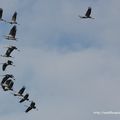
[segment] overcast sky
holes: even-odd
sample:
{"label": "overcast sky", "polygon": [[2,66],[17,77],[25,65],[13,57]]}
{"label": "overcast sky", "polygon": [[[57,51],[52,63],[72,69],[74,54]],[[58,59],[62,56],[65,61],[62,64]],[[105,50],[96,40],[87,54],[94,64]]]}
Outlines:
{"label": "overcast sky", "polygon": [[[20,52],[16,51],[12,52],[13,61],[16,66],[7,68],[6,72],[3,72],[0,68],[0,74],[12,73],[16,79],[14,86],[14,88],[17,92],[24,84],[27,87],[25,92],[30,94],[30,100],[36,101],[36,105],[39,110],[32,110],[27,114],[23,111],[27,108],[23,105],[28,105],[31,103],[27,102],[20,104],[18,98],[13,96],[10,92],[4,92],[1,88],[0,97],[0,120],[65,120],[120,120],[120,115],[96,115],[92,112],[101,111],[113,111],[120,112],[120,47],[120,17],[119,13],[120,9],[120,0],[0,0],[0,7],[4,9],[3,18],[9,21],[14,11],[18,11],[18,16],[17,20],[20,25],[17,26],[17,35],[18,41],[7,41],[1,36],[8,33],[12,26],[2,22],[0,24],[0,54],[4,54],[6,50],[5,46],[16,45],[20,50]],[[95,19],[80,19],[77,15],[84,15],[90,5],[92,8],[92,15]],[[1,63],[7,60],[4,58],[0,58],[0,63]]]}

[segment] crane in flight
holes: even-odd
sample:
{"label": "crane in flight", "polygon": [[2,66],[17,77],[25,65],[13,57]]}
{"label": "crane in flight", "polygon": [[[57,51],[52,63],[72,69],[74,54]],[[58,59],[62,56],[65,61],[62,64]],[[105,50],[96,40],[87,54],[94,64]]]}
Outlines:
{"label": "crane in flight", "polygon": [[81,16],[79,15],[80,18],[84,19],[89,18],[93,19],[95,18],[91,17],[91,13],[92,9],[91,7],[88,7],[87,12],[86,10],[85,16]]}
{"label": "crane in flight", "polygon": [[13,94],[15,96],[23,96],[23,94],[26,88],[24,85],[18,92]]}
{"label": "crane in flight", "polygon": [[0,55],[3,57],[13,57],[10,55],[13,51],[14,50],[21,51],[19,50],[18,49],[16,46],[9,46],[11,47],[6,47],[8,48],[5,54],[6,55]]}
{"label": "crane in flight", "polygon": [[25,110],[26,113],[33,109],[36,109],[35,102],[32,101],[30,105],[31,106],[27,106],[29,107]]}
{"label": "crane in flight", "polygon": [[29,95],[28,93],[26,94],[23,96],[22,95],[23,98],[18,102],[21,103],[27,100],[28,102],[29,98],[28,99]]}
{"label": "crane in flight", "polygon": [[1,84],[5,83],[5,80],[6,82],[9,78],[13,78],[11,79],[15,80],[14,76],[11,74],[2,75],[4,76],[2,79]]}
{"label": "crane in flight", "polygon": [[[3,76],[1,83],[1,87],[4,88],[2,89],[6,91],[5,88],[7,85],[8,88],[8,82],[5,82],[10,78],[14,80],[15,80],[14,76],[11,74],[6,74],[5,76],[4,74],[4,78]],[[9,81],[10,81],[10,80],[9,79]],[[7,83],[7,84],[6,84],[6,83]]]}
{"label": "crane in flight", "polygon": [[10,60],[6,61],[8,62],[2,63],[0,64],[4,64],[2,66],[2,70],[5,71],[7,66],[9,65],[16,66],[12,64],[14,63]]}
{"label": "crane in flight", "polygon": [[3,85],[2,83],[2,87],[4,91],[8,91],[9,90],[13,91],[13,87],[14,83],[12,79],[8,79],[8,81],[7,79]]}
{"label": "crane in flight", "polygon": [[10,30],[10,31],[8,35],[4,35],[5,39],[10,40],[15,40],[16,41],[17,40],[16,35],[17,28],[15,24]]}
{"label": "crane in flight", "polygon": [[12,24],[18,24],[19,25],[16,20],[17,18],[17,12],[15,11],[11,19],[12,20],[7,23]]}

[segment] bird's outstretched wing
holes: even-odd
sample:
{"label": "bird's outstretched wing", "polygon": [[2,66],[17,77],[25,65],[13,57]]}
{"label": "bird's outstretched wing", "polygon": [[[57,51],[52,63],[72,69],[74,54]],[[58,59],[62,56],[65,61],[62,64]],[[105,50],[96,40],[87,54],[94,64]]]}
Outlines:
{"label": "bird's outstretched wing", "polygon": [[11,29],[9,33],[9,35],[13,36],[14,38],[16,35],[16,29],[17,31],[16,26],[15,24]]}
{"label": "bird's outstretched wing", "polygon": [[91,7],[88,7],[88,9],[85,15],[86,17],[90,17],[91,11]]}
{"label": "bird's outstretched wing", "polygon": [[3,11],[2,7],[1,9],[0,7],[0,19],[2,19]]}
{"label": "bird's outstretched wing", "polygon": [[31,109],[32,111],[32,107],[28,107],[25,111],[26,113],[30,111]]}
{"label": "bird's outstretched wing", "polygon": [[2,69],[4,72],[7,66],[7,63],[5,63],[2,65]]}
{"label": "bird's outstretched wing", "polygon": [[21,103],[25,101],[24,97],[23,99],[22,99],[18,102]]}
{"label": "bird's outstretched wing", "polygon": [[16,13],[15,11],[12,17],[12,20],[10,21],[16,22],[17,15],[17,11]]}
{"label": "bird's outstretched wing", "polygon": [[5,54],[5,56],[9,57],[11,53],[12,52],[10,48],[8,48]]}
{"label": "bird's outstretched wing", "polygon": [[[15,96],[22,96],[23,98],[23,94],[25,90],[25,86],[23,86],[18,92],[13,94]],[[21,100],[23,101],[22,98]]]}

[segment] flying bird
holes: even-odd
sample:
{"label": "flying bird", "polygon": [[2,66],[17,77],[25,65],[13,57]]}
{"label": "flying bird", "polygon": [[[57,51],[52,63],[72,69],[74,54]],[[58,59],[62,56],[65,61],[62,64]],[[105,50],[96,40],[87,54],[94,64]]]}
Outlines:
{"label": "flying bird", "polygon": [[3,63],[2,70],[5,71],[7,66],[9,65],[16,66],[12,64],[14,63],[10,60],[9,60],[5,63]]}
{"label": "flying bird", "polygon": [[14,81],[13,83],[12,79],[8,79],[6,82],[6,86],[7,85],[5,89],[8,90],[13,90]]}
{"label": "flying bird", "polygon": [[91,17],[91,13],[92,9],[91,7],[88,7],[87,12],[86,10],[85,16],[80,16],[79,14],[79,17],[85,19],[85,18],[89,18],[93,19],[95,18]]}
{"label": "flying bird", "polygon": [[19,25],[16,20],[17,18],[17,12],[15,11],[10,22],[7,23],[14,24],[18,24]]}
{"label": "flying bird", "polygon": [[14,96],[23,96],[23,94],[26,88],[24,85],[17,93],[14,93]]}
{"label": "flying bird", "polygon": [[2,78],[1,84],[4,84],[9,78],[13,78],[13,80],[15,80],[14,76],[11,74],[6,74],[5,76],[4,74],[3,80]]}
{"label": "flying bird", "polygon": [[35,102],[32,101],[30,105],[31,106],[27,106],[29,107],[25,110],[26,113],[33,109],[36,109]]}
{"label": "flying bird", "polygon": [[2,18],[3,14],[3,10],[4,9],[0,8],[0,21],[2,21],[6,22],[7,21]]}
{"label": "flying bird", "polygon": [[13,57],[9,54],[11,54],[13,50],[21,51],[19,50],[18,49],[16,46],[11,46],[10,48],[9,46],[5,54],[6,55],[0,55],[3,57]]}
{"label": "flying bird", "polygon": [[27,100],[28,102],[29,98],[28,99],[29,95],[30,94],[25,94],[21,100],[18,102],[21,103]]}
{"label": "flying bird", "polygon": [[[4,75],[4,76],[1,82],[1,85],[4,91],[6,91],[5,88],[5,87],[9,85],[6,84],[6,82],[9,78],[13,78],[11,79],[15,80],[13,75],[11,74],[8,74]],[[8,83],[8,82],[7,81],[7,83]]]}
{"label": "flying bird", "polygon": [[11,80],[13,79],[8,79],[3,85],[2,83],[2,87],[4,91],[12,90],[13,92],[13,88],[14,82]]}
{"label": "flying bird", "polygon": [[15,24],[10,30],[9,35],[5,35],[5,37],[4,35],[5,39],[10,40],[16,40],[17,38],[16,39],[16,34],[17,28]]}

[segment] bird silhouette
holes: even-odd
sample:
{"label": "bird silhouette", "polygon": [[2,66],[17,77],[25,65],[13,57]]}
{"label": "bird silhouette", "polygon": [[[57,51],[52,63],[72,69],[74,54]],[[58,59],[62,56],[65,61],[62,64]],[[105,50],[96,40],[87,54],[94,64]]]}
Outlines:
{"label": "bird silhouette", "polygon": [[10,40],[16,40],[17,38],[16,39],[16,34],[17,28],[15,24],[10,30],[9,35],[5,35],[5,37],[4,35],[5,39]]}
{"label": "bird silhouette", "polygon": [[14,78],[12,79],[15,80],[14,76],[11,74],[6,74],[5,76],[4,74],[3,80],[2,78],[1,84],[6,83],[4,82],[10,78]]}
{"label": "bird silhouette", "polygon": [[26,94],[25,94],[21,100],[18,102],[21,103],[27,100],[28,102],[29,98],[28,99],[29,95],[28,93]]}
{"label": "bird silhouette", "polygon": [[23,94],[26,88],[24,85],[17,93],[14,93],[14,96],[23,96]]}
{"label": "bird silhouette", "polygon": [[16,20],[17,16],[17,12],[15,11],[12,17],[11,22],[8,23],[12,24],[17,24]]}
{"label": "bird silhouette", "polygon": [[7,23],[14,24],[18,24],[19,25],[16,20],[17,18],[17,12],[15,11],[10,22]]}
{"label": "bird silhouette", "polygon": [[30,105],[31,106],[27,106],[29,107],[25,110],[26,113],[33,109],[36,109],[35,102],[32,101]]}
{"label": "bird silhouette", "polygon": [[8,81],[7,79],[3,85],[2,83],[2,87],[4,91],[12,90],[13,92],[13,88],[14,82],[11,80],[13,79],[8,79]]}
{"label": "bird silhouette", "polygon": [[90,7],[88,7],[87,12],[86,10],[85,16],[80,16],[79,14],[79,17],[85,19],[83,18],[88,18],[95,19],[89,15],[91,15],[92,8]]}
{"label": "bird silhouette", "polygon": [[3,63],[2,70],[5,71],[7,66],[9,65],[16,66],[12,64],[14,63],[10,60],[9,60],[5,63]]}
{"label": "bird silhouette", "polygon": [[13,51],[14,50],[21,51],[19,50],[18,49],[16,46],[11,46],[9,47],[8,48],[5,54],[6,55],[0,55],[3,57],[13,57],[10,55]]}

